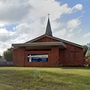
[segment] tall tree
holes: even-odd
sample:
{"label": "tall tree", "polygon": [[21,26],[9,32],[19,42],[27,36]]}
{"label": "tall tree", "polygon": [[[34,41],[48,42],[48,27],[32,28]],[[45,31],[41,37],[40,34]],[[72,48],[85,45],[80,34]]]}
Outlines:
{"label": "tall tree", "polygon": [[0,60],[2,58],[1,54],[0,56]]}
{"label": "tall tree", "polygon": [[85,56],[88,48],[87,45],[83,45],[83,47],[82,45],[84,54]]}
{"label": "tall tree", "polygon": [[12,61],[12,51],[8,49],[9,50],[7,50],[3,52],[3,56],[6,60],[6,61],[10,62],[8,61]]}

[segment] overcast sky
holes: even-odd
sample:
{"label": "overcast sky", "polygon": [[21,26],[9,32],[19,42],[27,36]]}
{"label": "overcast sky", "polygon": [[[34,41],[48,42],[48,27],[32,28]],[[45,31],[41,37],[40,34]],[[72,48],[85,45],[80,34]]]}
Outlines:
{"label": "overcast sky", "polygon": [[8,48],[10,48],[12,43],[22,43],[32,39],[41,35],[45,33],[48,16],[48,12],[50,14],[50,18],[53,35],[59,38],[67,40],[78,44],[84,45],[90,42],[90,0],[0,0],[0,54]]}

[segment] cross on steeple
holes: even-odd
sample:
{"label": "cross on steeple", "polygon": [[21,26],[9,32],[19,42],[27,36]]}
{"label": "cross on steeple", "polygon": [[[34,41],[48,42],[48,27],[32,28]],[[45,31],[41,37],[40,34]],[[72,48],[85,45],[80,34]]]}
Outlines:
{"label": "cross on steeple", "polygon": [[48,12],[48,19],[50,15]]}
{"label": "cross on steeple", "polygon": [[49,36],[52,36],[52,32],[50,23],[49,16],[51,14],[48,14],[48,20],[46,30],[45,34]]}

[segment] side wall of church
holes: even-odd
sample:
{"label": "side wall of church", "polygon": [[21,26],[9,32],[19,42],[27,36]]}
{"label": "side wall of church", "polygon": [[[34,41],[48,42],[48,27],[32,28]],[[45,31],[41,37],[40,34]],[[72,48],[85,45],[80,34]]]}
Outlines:
{"label": "side wall of church", "polygon": [[[63,51],[63,53],[62,53],[62,51],[60,51],[61,56],[62,55],[62,61],[64,61],[62,62],[63,63],[63,66],[83,66],[84,65],[84,54],[83,54],[83,49],[73,45],[69,44],[66,43],[65,45],[66,45],[67,49]],[[61,53],[62,53],[62,54]],[[63,55],[62,54],[63,54]]]}

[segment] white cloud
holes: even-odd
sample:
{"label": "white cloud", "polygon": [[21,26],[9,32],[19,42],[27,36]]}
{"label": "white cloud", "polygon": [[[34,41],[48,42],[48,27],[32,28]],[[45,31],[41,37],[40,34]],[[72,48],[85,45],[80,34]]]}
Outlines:
{"label": "white cloud", "polygon": [[10,23],[19,22],[25,18],[23,17],[26,17],[29,12],[30,8],[30,4],[28,4],[28,0],[0,0],[0,23],[2,21],[3,22]]}
{"label": "white cloud", "polygon": [[0,42],[6,42],[11,39],[12,39],[13,32],[9,31],[8,31],[4,28],[5,29],[0,29]]}
{"label": "white cloud", "polygon": [[1,24],[0,22],[0,27],[2,27],[6,25],[2,23]]}
{"label": "white cloud", "polygon": [[[76,18],[75,19],[69,20],[69,21],[64,23],[63,25],[62,23],[63,27],[61,29],[56,32],[55,33],[54,35],[60,38],[62,38],[68,40],[72,40],[74,38],[74,34],[79,34],[81,30],[79,28],[80,23],[81,23],[80,19]],[[63,28],[64,28],[64,29],[63,30]]]}
{"label": "white cloud", "polygon": [[72,29],[77,28],[80,24],[81,23],[79,19],[73,19],[69,21],[68,20],[67,27],[68,29]]}
{"label": "white cloud", "polygon": [[52,29],[53,31],[56,30],[58,31],[55,34],[55,36],[69,38],[69,39],[73,36],[73,32],[72,32],[74,28],[78,27],[80,23],[80,20],[78,19],[74,19],[70,21],[68,21],[68,24],[65,23],[66,26],[63,28],[59,30],[60,27],[64,26],[64,23],[58,22],[57,23],[57,19],[60,19],[62,15],[68,14],[75,13],[74,11],[82,10],[82,7],[84,7],[80,4],[76,4],[75,6],[71,7],[70,8],[68,4],[61,4],[61,3],[54,0],[0,0],[0,27],[2,27],[4,25],[9,23],[9,25],[13,23],[16,23],[17,25],[18,26],[14,27],[14,31],[10,31],[5,28],[1,28],[0,31],[0,47],[1,53],[9,47],[10,47],[12,43],[19,43],[27,41],[33,38],[41,35],[45,33],[47,19],[46,17],[49,12],[51,14],[50,17]]}
{"label": "white cloud", "polygon": [[58,31],[54,34],[57,38],[58,37],[62,39],[71,40],[73,38],[74,32],[67,32],[70,31],[66,28],[67,29],[62,29]]}
{"label": "white cloud", "polygon": [[11,46],[11,41],[13,37],[13,32],[9,31],[4,28],[0,29],[0,54],[4,53],[2,52],[4,51],[8,48],[12,47]]}
{"label": "white cloud", "polygon": [[90,33],[87,33],[82,36],[85,38],[89,38],[90,37]]}
{"label": "white cloud", "polygon": [[82,10],[83,8],[82,4],[78,4],[74,6],[73,9]]}
{"label": "white cloud", "polygon": [[7,23],[5,22],[9,23],[13,23],[17,22],[26,21],[26,19],[29,20],[27,19],[31,20],[35,20],[42,17],[46,17],[46,16],[49,12],[51,15],[52,20],[56,20],[56,19],[61,17],[61,15],[65,14],[69,14],[74,12],[74,10],[80,10],[82,9],[82,5],[80,4],[76,4],[75,6],[71,7],[68,6],[68,4],[62,4],[58,2],[57,2],[54,0],[0,0],[0,23],[1,21]]}
{"label": "white cloud", "polygon": [[58,37],[63,36],[65,36],[66,32],[66,29],[62,29],[64,30],[60,30],[55,33],[55,37],[57,34]]}

